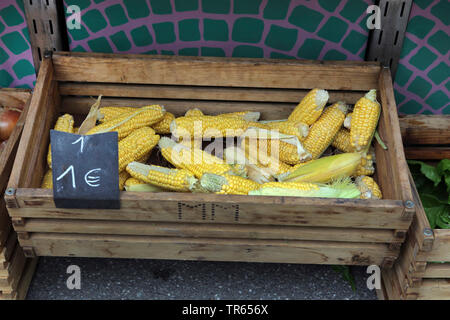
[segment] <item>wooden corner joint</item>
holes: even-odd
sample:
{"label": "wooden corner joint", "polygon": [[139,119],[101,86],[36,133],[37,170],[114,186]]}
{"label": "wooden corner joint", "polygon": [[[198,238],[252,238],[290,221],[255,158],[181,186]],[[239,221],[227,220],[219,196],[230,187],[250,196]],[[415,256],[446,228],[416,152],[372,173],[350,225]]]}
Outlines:
{"label": "wooden corner joint", "polygon": [[416,207],[415,203],[411,200],[406,200],[405,202],[404,200],[404,204],[403,208],[404,208],[402,215],[402,219],[407,220],[412,220],[416,213]]}
{"label": "wooden corner joint", "polygon": [[16,190],[13,188],[10,188],[6,189],[4,197],[6,204],[7,208],[19,208],[18,202],[16,198]]}
{"label": "wooden corner joint", "polygon": [[17,232],[18,238],[18,239],[23,240],[28,240],[30,238],[30,234],[29,232],[19,231]]}
{"label": "wooden corner joint", "polygon": [[24,218],[20,218],[15,217],[11,218],[11,219],[13,226],[24,226],[25,224],[25,220]]}
{"label": "wooden corner joint", "polygon": [[33,247],[24,246],[23,249],[23,250],[25,257],[30,258],[35,258],[36,256],[35,252]]}
{"label": "wooden corner joint", "polygon": [[384,257],[383,262],[382,260],[381,268],[385,269],[389,269],[392,268],[396,259],[395,257]]}

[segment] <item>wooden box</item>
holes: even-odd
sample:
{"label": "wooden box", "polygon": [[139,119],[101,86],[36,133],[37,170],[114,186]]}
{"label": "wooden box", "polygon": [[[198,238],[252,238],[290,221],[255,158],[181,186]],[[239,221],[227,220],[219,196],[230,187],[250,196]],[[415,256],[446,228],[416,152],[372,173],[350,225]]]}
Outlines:
{"label": "wooden box", "polygon": [[[415,212],[406,166],[389,69],[382,69],[378,63],[301,61],[250,59],[69,53],[56,53],[51,57],[43,60],[6,197],[9,214],[15,220],[20,242],[28,256],[71,256],[269,262],[391,266],[397,256]],[[382,106],[379,133],[389,147],[386,151],[376,144],[377,172],[376,177],[382,189],[385,200],[360,200],[177,193],[143,193],[121,192],[121,210],[88,210],[55,208],[51,190],[38,189],[45,171],[50,129],[60,113],[86,114],[97,95],[103,94],[102,105],[139,106],[156,103],[164,105],[167,110],[179,116],[194,105],[211,114],[244,110],[260,111],[262,119],[285,119],[304,95],[314,86],[329,90],[331,103],[341,100],[354,104],[368,89],[377,88]]]}
{"label": "wooden box", "polygon": [[11,136],[2,152],[0,152],[0,193],[2,196],[0,200],[0,300],[5,299],[24,299],[33,274],[36,263],[36,259],[26,259],[24,254],[18,243],[16,234],[13,230],[3,197],[12,168],[16,152],[19,144],[20,138],[25,121],[31,95],[29,90],[17,89],[0,89],[0,105],[12,107],[19,107],[25,105],[24,110]]}
{"label": "wooden box", "polygon": [[[400,257],[395,263],[394,268],[382,271],[382,276],[384,287],[384,299],[418,299],[422,300],[439,299],[445,299],[450,300],[450,229],[431,229],[413,181],[410,177],[417,210],[412,226],[408,234],[407,239],[402,247]],[[406,150],[407,158],[429,161],[438,160],[450,157],[448,153],[450,149],[450,116],[411,115],[403,117],[400,121]]]}

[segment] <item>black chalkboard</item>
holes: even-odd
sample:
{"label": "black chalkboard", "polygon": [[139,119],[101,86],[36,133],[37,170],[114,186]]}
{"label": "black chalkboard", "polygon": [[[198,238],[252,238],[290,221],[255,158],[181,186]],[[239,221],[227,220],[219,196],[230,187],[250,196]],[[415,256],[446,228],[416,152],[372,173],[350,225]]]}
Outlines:
{"label": "black chalkboard", "polygon": [[52,158],[52,166],[54,201],[57,208],[120,209],[120,200],[118,164],[118,132],[113,132],[91,135],[79,135],[51,130],[50,135]]}

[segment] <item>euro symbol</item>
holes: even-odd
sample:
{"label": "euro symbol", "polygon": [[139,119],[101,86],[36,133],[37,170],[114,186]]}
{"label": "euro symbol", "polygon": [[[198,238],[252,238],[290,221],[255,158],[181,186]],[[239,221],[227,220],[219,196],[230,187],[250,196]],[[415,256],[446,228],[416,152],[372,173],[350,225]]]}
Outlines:
{"label": "euro symbol", "polygon": [[95,169],[93,169],[86,173],[85,177],[85,182],[91,187],[98,187],[100,186],[99,181],[100,183],[100,177],[99,175],[95,175],[95,173],[101,171],[100,167]]}

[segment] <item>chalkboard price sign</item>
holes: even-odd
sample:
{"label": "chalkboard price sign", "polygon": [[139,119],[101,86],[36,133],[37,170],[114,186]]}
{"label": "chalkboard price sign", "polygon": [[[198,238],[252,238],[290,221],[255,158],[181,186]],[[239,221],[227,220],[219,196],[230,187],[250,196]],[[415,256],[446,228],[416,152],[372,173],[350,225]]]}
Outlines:
{"label": "chalkboard price sign", "polygon": [[52,157],[53,189],[55,206],[59,208],[114,209],[120,209],[120,200],[118,164],[118,137],[117,132],[113,132],[91,135],[79,135],[51,130],[50,137]]}

